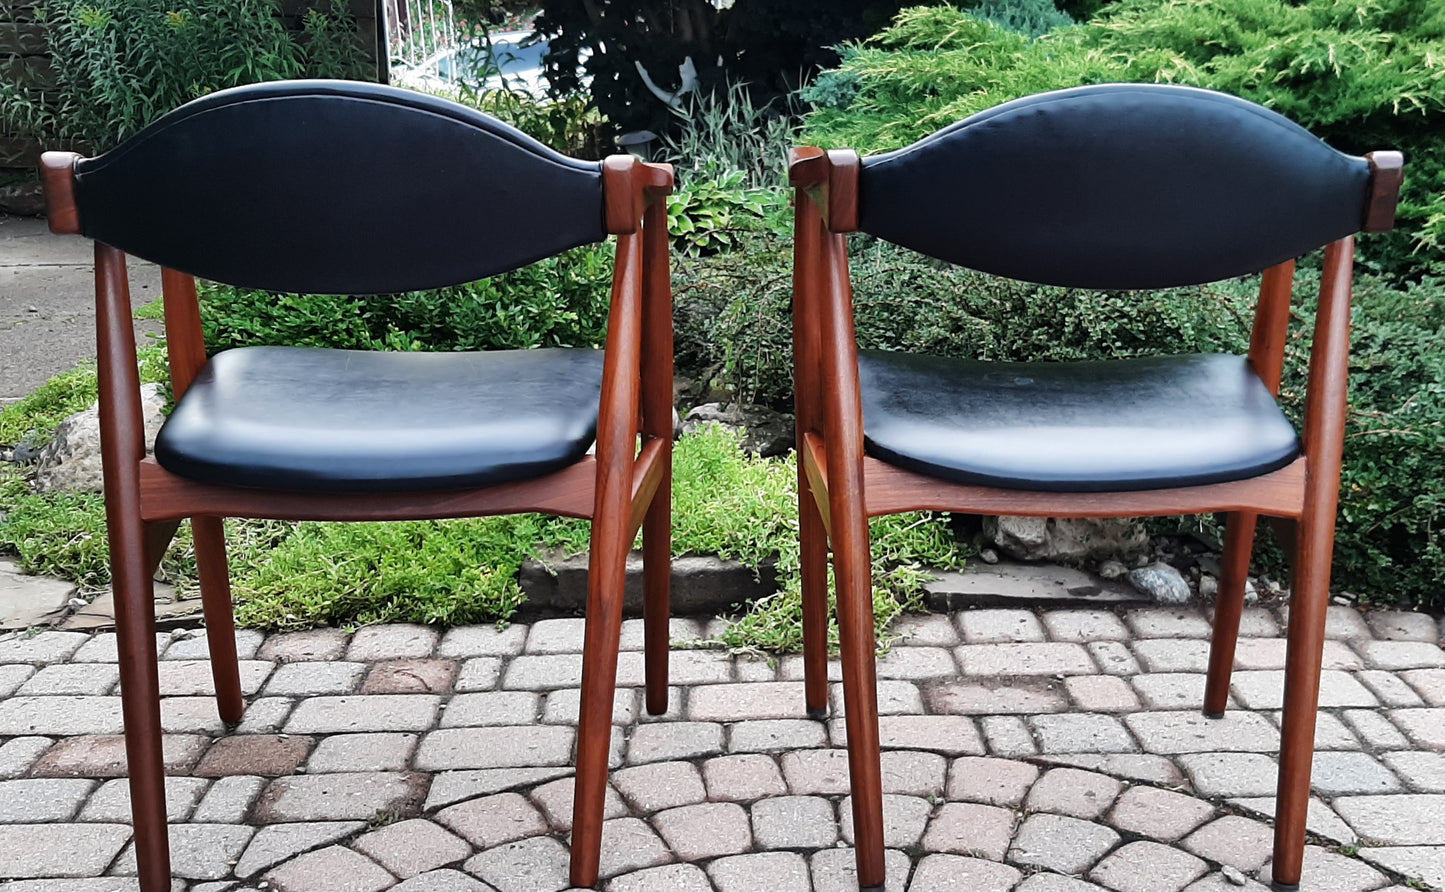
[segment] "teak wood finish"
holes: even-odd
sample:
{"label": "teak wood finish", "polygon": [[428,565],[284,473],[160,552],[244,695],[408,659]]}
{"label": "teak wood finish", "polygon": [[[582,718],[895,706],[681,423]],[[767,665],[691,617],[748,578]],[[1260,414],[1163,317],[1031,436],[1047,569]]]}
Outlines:
{"label": "teak wood finish", "polygon": [[[597,879],[627,555],[639,528],[643,530],[647,707],[652,714],[665,713],[668,687],[673,343],[665,196],[672,190],[672,167],[615,155],[602,164],[606,233],[618,236],[595,454],[540,478],[461,491],[380,493],[304,493],[228,487],[198,482],[173,474],[146,456],[125,253],[98,241],[95,246],[98,365],[104,486],[115,592],[125,734],[141,892],[169,892],[171,877],[165,801],[152,576],[181,518],[191,518],[219,713],[229,725],[239,721],[243,713],[222,522],[224,517],[357,521],[446,518],[537,512],[592,520],[571,861],[572,886],[594,886]],[[162,284],[174,396],[180,399],[206,361],[195,283],[191,276],[166,268]],[[74,189],[75,153],[50,152],[41,162],[52,232],[75,234],[82,230]]]}
{"label": "teak wood finish", "polygon": [[[1247,480],[1156,490],[1090,493],[1032,491],[960,484],[901,469],[865,454],[846,236],[858,228],[860,160],[856,152],[805,147],[792,151],[790,179],[797,192],[795,209],[794,338],[806,708],[811,716],[823,716],[827,709],[827,557],[831,546],[835,572],[859,886],[882,887],[885,876],[868,518],[914,509],[1043,516],[1134,516],[1228,511],[1225,552],[1204,702],[1206,715],[1221,716],[1226,703],[1256,522],[1261,515],[1297,523],[1272,871],[1275,884],[1292,888],[1300,880],[1345,416],[1353,235],[1327,245],[1309,373],[1301,456],[1282,469]],[[1289,259],[1264,272],[1248,360],[1272,394],[1279,394],[1295,262]],[[1372,174],[1363,232],[1391,228],[1403,165],[1399,152],[1376,152],[1368,157]]]}

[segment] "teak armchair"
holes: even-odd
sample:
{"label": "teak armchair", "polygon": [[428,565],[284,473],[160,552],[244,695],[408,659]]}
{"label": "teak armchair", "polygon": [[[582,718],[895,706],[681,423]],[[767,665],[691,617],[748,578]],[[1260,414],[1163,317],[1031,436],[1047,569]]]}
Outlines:
{"label": "teak armchair", "polygon": [[[1158,85],[1101,85],[1035,95],[983,111],[895,152],[861,159],[850,150],[797,149],[790,162],[796,190],[794,316],[807,708],[815,715],[826,710],[827,552],[834,552],[859,885],[880,887],[884,871],[868,517],[919,509],[1044,516],[1118,516],[1228,512],[1224,565],[1217,605],[1204,711],[1216,717],[1225,709],[1254,531],[1260,514],[1295,522],[1295,542],[1273,869],[1275,883],[1292,887],[1300,878],[1343,436],[1354,233],[1391,228],[1403,166],[1398,152],[1343,155],[1276,113],[1238,98],[1198,89]],[[975,270],[1043,284],[1123,290],[1184,286],[1264,271],[1248,356],[1186,356],[1083,363],[982,363],[856,349],[845,233],[863,232]],[[1326,245],[1302,439],[1276,404],[1290,309],[1295,256]]]}
{"label": "teak armchair", "polygon": [[[640,526],[644,532],[647,703],[653,713],[666,711],[672,419],[672,339],[665,196],[672,186],[671,168],[620,156],[589,163],[567,158],[486,115],[447,101],[379,85],[297,80],[226,90],[189,103],[98,158],[47,152],[42,163],[52,230],[94,238],[104,483],[117,613],[125,732],[140,880],[144,892],[171,889],[151,577],[180,520],[191,517],[220,716],[232,724],[242,715],[222,517],[352,521],[444,518],[537,511],[593,521],[577,766],[571,878],[580,887],[596,883],[627,552]],[[618,236],[606,348],[428,354],[253,346],[206,356],[193,276],[269,291],[376,294],[455,285],[506,271],[610,235]],[[161,264],[171,374],[177,405],[146,458],[126,268],[127,253]]]}

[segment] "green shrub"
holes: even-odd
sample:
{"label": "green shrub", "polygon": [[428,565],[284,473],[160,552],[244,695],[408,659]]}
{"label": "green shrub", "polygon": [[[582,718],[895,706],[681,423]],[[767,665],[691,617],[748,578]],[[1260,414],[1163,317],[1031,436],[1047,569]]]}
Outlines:
{"label": "green shrub", "polygon": [[[1336,586],[1375,600],[1445,607],[1445,390],[1445,280],[1431,279],[1401,289],[1378,276],[1357,276],[1348,424],[1334,575]],[[1019,283],[956,268],[868,238],[854,237],[852,262],[858,337],[862,347],[995,360],[1074,360],[1194,352],[1246,352],[1258,282],[1228,282],[1195,288],[1139,293],[1087,292]],[[739,250],[698,264],[679,264],[675,277],[678,371],[723,385],[744,400],[791,406],[791,261],[785,248],[754,238]],[[1285,409],[1300,423],[1318,272],[1306,269],[1300,273],[1282,394]]]}
{"label": "green shrub", "polygon": [[208,348],[212,352],[237,346],[261,344],[366,349],[430,350],[441,351],[567,346],[598,346],[604,341],[612,275],[612,244],[585,246],[493,278],[437,290],[378,296],[279,295],[212,284],[201,285],[201,316]]}
{"label": "green shrub", "polygon": [[1345,152],[1400,148],[1408,159],[1397,233],[1367,243],[1365,258],[1392,276],[1410,278],[1430,269],[1445,270],[1445,90],[1439,60],[1445,56],[1445,6],[1431,0],[1369,0],[1359,3],[1309,0],[1119,0],[1088,24],[1058,29],[1034,42],[948,6],[904,10],[890,29],[849,50],[841,68],[823,74],[807,96],[819,107],[808,117],[805,139],[826,147],[850,146],[866,153],[898,148],[971,113],[1026,95],[1051,89],[1103,82],[1174,82],[1206,87],[1245,97],[1277,110]]}
{"label": "green shrub", "polygon": [[310,9],[298,36],[285,29],[278,0],[180,0],[162,5],[150,0],[44,0],[37,12],[48,25],[57,83],[52,94],[8,79],[0,80],[0,125],[19,135],[80,140],[96,151],[108,148],[179,105],[215,90],[261,81],[300,77],[362,77],[366,60],[350,13],[337,1],[329,11]]}

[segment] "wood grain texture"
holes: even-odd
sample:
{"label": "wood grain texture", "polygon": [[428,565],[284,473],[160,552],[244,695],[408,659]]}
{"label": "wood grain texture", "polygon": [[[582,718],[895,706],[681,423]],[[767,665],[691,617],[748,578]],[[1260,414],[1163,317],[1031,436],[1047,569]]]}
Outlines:
{"label": "wood grain texture", "polygon": [[1361,229],[1366,232],[1378,232],[1389,231],[1394,225],[1400,188],[1403,182],[1404,157],[1398,151],[1377,151],[1369,153],[1366,157],[1370,164],[1372,173],[1370,190],[1365,217]]}
{"label": "wood grain texture", "polygon": [[820,207],[807,190],[825,181],[827,160],[820,149],[794,150],[791,171],[796,187],[794,212],[793,331],[797,472],[797,500],[799,509],[800,565],[806,710],[816,719],[826,715],[829,703],[828,676],[828,520],[826,471],[820,463],[809,464],[809,438],[815,439],[822,433],[822,403],[820,357],[819,302],[821,247],[824,229]]}
{"label": "wood grain texture", "polygon": [[877,704],[874,621],[869,530],[864,498],[863,421],[851,292],[845,236],[831,231],[821,240],[824,258],[821,298],[822,332],[823,427],[827,445],[825,460],[842,668],[858,881],[862,888],[884,884],[884,849],[881,771]]}
{"label": "wood grain texture", "polygon": [[643,547],[645,702],[649,714],[660,715],[667,711],[669,681],[671,553],[671,464],[674,410],[673,399],[674,353],[666,196],[672,189],[672,169],[665,165],[644,165],[641,170],[644,186],[641,378],[641,429],[644,445],[637,465],[649,465],[641,476],[654,481],[647,495],[645,515],[637,516],[638,492],[634,489],[633,518],[643,526]]}
{"label": "wood grain texture", "polygon": [[174,399],[179,402],[207,360],[195,281],[190,275],[169,269],[162,269],[163,301],[167,347]]}
{"label": "wood grain texture", "polygon": [[47,221],[50,231],[57,234],[78,234],[81,230],[79,216],[74,193],[74,167],[80,157],[77,153],[52,151],[41,154],[40,169],[46,204]]}
{"label": "wood grain texture", "polygon": [[1326,616],[1342,460],[1347,391],[1353,237],[1346,237],[1326,247],[1307,389],[1304,438],[1308,467],[1304,509],[1300,518],[1288,630],[1272,876],[1278,883],[1297,884],[1301,878]]}
{"label": "wood grain texture", "polygon": [[1165,489],[1107,493],[1063,493],[1004,489],[953,483],[900,469],[870,457],[865,460],[867,512],[870,517],[915,510],[962,511],[973,513],[1063,517],[1111,517],[1148,516],[1246,510],[1266,514],[1297,516],[1302,512],[1305,462],[1302,458],[1277,471],[1259,477],[1225,483]]}
{"label": "wood grain texture", "polygon": [[1265,270],[1262,277],[1248,356],[1250,364],[1273,396],[1278,396],[1282,376],[1285,348],[1287,342],[1295,264],[1292,259]]}
{"label": "wood grain texture", "polygon": [[[633,220],[633,231],[618,236],[615,278],[608,325],[596,453],[595,504],[591,537],[576,764],[570,882],[575,886],[592,886],[598,879],[601,839],[627,555],[631,545],[633,478],[639,418],[642,326],[643,241]],[[631,208],[635,214],[643,206],[640,186],[630,175],[637,165],[634,158],[624,181],[617,172],[605,181],[609,227],[617,223],[614,207]],[[611,198],[613,189],[628,189],[626,200]]]}
{"label": "wood grain texture", "polygon": [[153,592],[147,557],[147,536],[140,509],[141,497],[136,464],[146,454],[125,255],[110,247],[96,243],[97,362],[102,462],[112,579],[115,602],[123,719],[139,880],[143,892],[170,892],[170,867],[161,732]]}
{"label": "wood grain texture", "polygon": [[572,466],[534,480],[503,484],[478,490],[390,493],[353,493],[335,494],[273,491],[211,485],[190,480],[167,471],[150,458],[138,463],[146,521],[183,518],[200,514],[290,520],[364,521],[454,518],[532,512],[579,518],[591,518],[593,508],[594,460],[590,456]]}

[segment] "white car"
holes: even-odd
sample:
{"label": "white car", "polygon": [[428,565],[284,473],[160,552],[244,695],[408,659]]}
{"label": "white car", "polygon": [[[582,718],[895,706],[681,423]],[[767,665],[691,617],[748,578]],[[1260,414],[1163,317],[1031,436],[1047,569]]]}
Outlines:
{"label": "white car", "polygon": [[415,65],[395,63],[391,72],[392,84],[435,93],[453,92],[464,87],[476,91],[510,90],[524,93],[538,99],[546,99],[549,86],[542,61],[549,47],[546,39],[536,39],[532,31],[521,30],[493,33],[489,41],[477,40],[444,49]]}

